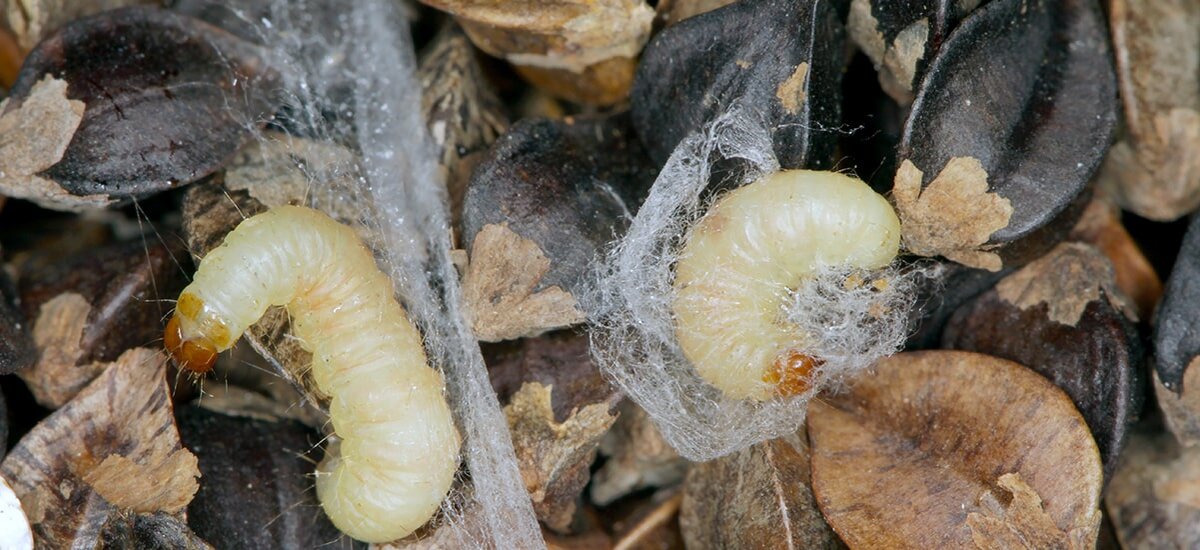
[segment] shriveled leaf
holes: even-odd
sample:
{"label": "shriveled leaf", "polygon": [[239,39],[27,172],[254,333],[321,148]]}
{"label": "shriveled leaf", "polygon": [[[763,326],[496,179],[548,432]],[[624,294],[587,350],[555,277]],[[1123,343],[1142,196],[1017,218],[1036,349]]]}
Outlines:
{"label": "shriveled leaf", "polygon": [[784,168],[819,168],[831,166],[840,122],[840,87],[843,59],[843,27],[832,2],[818,0],[800,5],[786,0],[766,0],[735,3],[670,25],[651,40],[640,62],[631,101],[634,125],[656,163],[663,164],[680,141],[738,102],[759,116],[772,134],[775,154]]}
{"label": "shriveled leaf", "polygon": [[654,11],[644,0],[601,0],[597,1],[563,0],[546,1],[514,0],[499,3],[485,0],[421,0],[426,4],[452,14],[479,48],[490,54],[507,60],[521,69],[531,81],[570,100],[603,105],[614,103],[624,98],[631,82],[634,60],[649,37]]}
{"label": "shriveled leaf", "polygon": [[529,492],[539,519],[554,531],[567,532],[575,513],[576,500],[589,479],[589,467],[594,458],[600,439],[616,420],[606,404],[593,404],[575,412],[563,422],[556,422],[551,405],[551,387],[534,382],[527,384],[513,396],[510,402],[504,409],[513,440],[513,444],[526,488]]}
{"label": "shriveled leaf", "polygon": [[174,424],[164,373],[166,358],[158,352],[137,348],[127,351],[69,403],[38,424],[18,444],[0,466],[0,471],[10,480],[31,521],[39,546],[60,547],[94,540],[108,517],[120,508],[135,508],[142,512],[180,512],[196,492],[199,473],[194,456],[181,446]]}
{"label": "shriveled leaf", "polygon": [[812,494],[809,449],[802,433],[760,443],[731,455],[694,466],[688,473],[680,519],[681,530],[689,548],[773,547],[786,548],[841,548],[840,541],[823,519]]}
{"label": "shriveled leaf", "polygon": [[1107,259],[1091,246],[1080,243],[1062,243],[1048,254],[1001,280],[994,288],[967,303],[952,315],[943,334],[943,347],[973,351],[1017,362],[1047,377],[1069,395],[1086,420],[1100,451],[1106,481],[1113,474],[1130,428],[1140,411],[1145,387],[1142,372],[1143,347],[1128,304],[1116,286],[1112,268]]}
{"label": "shriveled leaf", "polygon": [[622,234],[655,177],[655,171],[635,137],[626,115],[601,118],[556,120],[524,120],[514,125],[497,141],[474,172],[463,204],[463,244],[471,255],[464,281],[467,307],[473,314],[477,338],[488,341],[527,336],[581,322],[584,318],[576,302],[594,262],[608,243]]}
{"label": "shriveled leaf", "polygon": [[968,517],[973,513],[993,516],[1002,476],[1014,473],[1038,495],[1055,531],[1061,531],[1069,540],[1093,543],[1100,522],[1099,501],[1102,479],[1099,455],[1084,420],[1066,394],[1029,369],[1005,360],[967,352],[931,351],[904,353],[879,362],[875,375],[858,378],[846,394],[811,402],[809,413],[813,487],[819,506],[830,525],[850,547],[926,548],[971,547],[974,543]]}
{"label": "shriveled leaf", "polygon": [[1112,149],[1101,171],[1101,183],[1122,206],[1144,217],[1162,221],[1172,220],[1200,208],[1200,156],[1191,153],[1200,149],[1200,32],[1200,4],[1192,0],[1114,0],[1109,3],[1114,49],[1128,135]]}
{"label": "shriveled leaf", "polygon": [[[1070,209],[1080,196],[1107,149],[1116,119],[1116,84],[1104,22],[1097,1],[990,0],[974,10],[949,34],[920,83],[901,141],[899,155],[923,172],[922,187],[927,187],[955,157],[974,157],[987,178],[985,190],[1011,202],[1011,216],[1003,226],[993,227],[986,244],[1008,246],[1029,237]],[[962,193],[958,196],[978,196],[980,192]],[[1052,239],[1042,250],[1056,243]]]}
{"label": "shriveled leaf", "polygon": [[[84,102],[82,118],[60,160],[36,174],[61,188],[59,194],[40,197],[39,203],[52,208],[77,208],[61,195],[68,194],[95,203],[102,199],[127,201],[194,181],[215,171],[249,138],[252,127],[263,124],[277,106],[273,88],[278,85],[279,74],[269,67],[262,49],[199,20],[154,8],[133,7],[110,11],[71,22],[41,42],[29,56],[11,92],[9,112],[31,95],[34,85],[50,73],[68,83],[68,98]],[[127,55],[112,55],[113,51],[131,52]]]}
{"label": "shriveled leaf", "polygon": [[1120,542],[1123,548],[1200,548],[1200,447],[1181,447],[1169,434],[1135,433],[1117,474],[1109,485],[1105,503]]}
{"label": "shriveled leaf", "polygon": [[927,186],[922,187],[923,173],[909,160],[904,160],[896,174],[893,196],[902,224],[902,243],[907,250],[918,255],[931,256],[940,255],[969,267],[999,271],[1003,265],[1000,256],[991,250],[997,247],[987,244],[991,236],[1008,225],[1013,213],[1011,202],[998,194],[988,192],[988,174],[977,159],[969,157],[955,157],[950,160]]}
{"label": "shriveled leaf", "polygon": [[651,487],[665,487],[678,483],[687,472],[689,465],[666,441],[657,427],[641,407],[628,400],[621,404],[618,418],[613,428],[601,440],[599,452],[607,457],[602,467],[594,474],[590,494],[593,501],[601,505],[606,505],[635,491]]}

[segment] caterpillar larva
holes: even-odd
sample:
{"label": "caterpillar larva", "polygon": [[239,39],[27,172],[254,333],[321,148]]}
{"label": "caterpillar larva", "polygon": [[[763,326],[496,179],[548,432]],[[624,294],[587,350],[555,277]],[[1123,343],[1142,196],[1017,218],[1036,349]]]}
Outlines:
{"label": "caterpillar larva", "polygon": [[797,170],[775,173],[731,192],[717,201],[691,231],[676,265],[674,309],[677,339],[684,354],[702,378],[731,397],[765,400],[777,395],[794,395],[806,392],[814,369],[820,368],[821,359],[804,354],[812,343],[788,321],[785,311],[787,296],[820,268],[833,267],[872,269],[888,265],[899,251],[900,223],[890,204],[861,181],[838,173]]}
{"label": "caterpillar larva", "polygon": [[319,389],[330,396],[331,424],[341,443],[331,445],[318,468],[316,484],[319,501],[334,524],[348,535],[365,542],[383,542],[402,538],[429,521],[449,491],[459,463],[460,439],[444,396],[444,383],[440,373],[428,365],[420,334],[394,297],[391,281],[379,270],[371,253],[349,228],[312,209],[284,205],[245,220],[200,262],[192,283],[181,292],[175,315],[167,326],[165,343],[180,364],[198,373],[209,370],[218,352],[228,349],[272,305],[285,305],[291,317],[294,334],[313,355],[312,374]]}

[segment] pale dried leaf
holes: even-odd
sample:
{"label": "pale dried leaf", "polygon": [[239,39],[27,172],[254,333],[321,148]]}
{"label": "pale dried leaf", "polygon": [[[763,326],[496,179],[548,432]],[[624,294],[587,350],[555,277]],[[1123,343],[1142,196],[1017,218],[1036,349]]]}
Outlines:
{"label": "pale dried leaf", "polygon": [[48,208],[63,210],[81,210],[106,206],[111,201],[102,195],[77,196],[71,194],[56,183],[36,175],[60,161],[82,119],[85,108],[84,102],[67,99],[67,83],[48,75],[33,86],[28,97],[19,104],[6,101],[0,106],[0,192],[7,196],[30,200]]}
{"label": "pale dried leaf", "polygon": [[1106,257],[1093,247],[1082,243],[1061,243],[1048,253],[997,283],[996,290],[1001,299],[1023,310],[1045,303],[1048,307],[1047,318],[1058,323],[1073,326],[1078,323],[1089,303],[1104,298],[1133,321],[1137,319],[1136,312],[1117,287],[1113,267]]}
{"label": "pale dried leaf", "polygon": [[[97,536],[107,517],[118,510],[84,480],[90,478],[99,482],[110,496],[136,497],[138,506],[148,511],[178,511],[192,498],[200,474],[190,453],[182,447],[175,427],[171,401],[165,379],[166,358],[158,352],[137,347],[124,353],[71,401],[37,425],[17,445],[0,466],[0,471],[10,480],[30,519],[40,546],[54,547],[85,543]],[[140,465],[133,468],[144,473],[153,472],[154,480],[114,475],[129,463]],[[144,489],[148,481],[158,481],[155,490],[145,495],[126,494]],[[122,457],[102,466],[112,456]]]}
{"label": "pale dried leaf", "polygon": [[1157,369],[1151,369],[1153,387],[1156,399],[1168,429],[1183,446],[1196,447],[1200,442],[1200,356],[1193,358],[1185,368],[1181,386],[1178,393],[1166,387],[1161,381]]}
{"label": "pale dried leaf", "polygon": [[1159,221],[1171,221],[1200,207],[1200,156],[1189,153],[1200,149],[1200,111],[1188,108],[1177,108],[1154,115],[1153,133],[1147,134],[1142,141],[1122,141],[1113,146],[1100,171],[1099,185],[1110,193],[1124,207],[1142,216]]}
{"label": "pale dried leaf", "polygon": [[804,107],[807,93],[807,78],[809,67],[807,62],[802,62],[796,68],[792,75],[778,86],[776,96],[787,113],[795,115]]}
{"label": "pale dried leaf", "polygon": [[197,458],[187,450],[155,447],[142,464],[121,455],[109,455],[99,465],[83,474],[84,481],[109,502],[120,509],[143,513],[164,512],[175,513],[184,509],[198,489],[197,478],[178,474],[184,472],[198,472]]}
{"label": "pale dried leaf", "polygon": [[464,298],[476,337],[483,341],[496,341],[537,335],[553,329],[570,326],[584,321],[584,316],[573,295],[557,286],[535,290],[550,266],[550,262],[536,242],[523,238],[504,225],[488,224],[475,237],[463,285]]}
{"label": "pale dried leaf", "polygon": [[999,488],[1011,495],[1008,505],[1001,504],[1001,499],[990,492],[982,495],[980,504],[984,511],[968,513],[967,520],[975,546],[981,550],[1037,549],[1042,550],[1073,549],[1081,550],[1090,547],[1089,541],[1094,541],[1099,525],[1100,515],[1095,515],[1093,524],[1075,526],[1071,533],[1062,532],[1044,509],[1041,497],[1015,473],[1001,475],[997,482]]}
{"label": "pale dried leaf", "polygon": [[616,420],[604,403],[593,404],[576,411],[562,423],[556,422],[551,404],[551,387],[534,382],[523,385],[504,409],[524,483],[532,499],[539,517],[549,528],[562,532],[567,530],[575,514],[575,502],[589,478],[589,467],[594,458],[600,440]]}
{"label": "pale dried leaf", "polygon": [[902,237],[905,248],[912,253],[925,256],[940,255],[967,266],[997,271],[1002,267],[1001,258],[987,242],[992,234],[1008,225],[1013,209],[1009,200],[988,191],[987,174],[978,159],[971,157],[955,157],[950,160],[935,179],[922,189],[923,173],[907,158],[897,171],[893,192],[893,196],[902,225]]}
{"label": "pale dried leaf", "polygon": [[39,358],[31,368],[21,370],[16,373],[27,385],[38,403],[48,408],[58,408],[71,399],[103,370],[105,363],[77,365],[84,352],[81,347],[81,338],[92,308],[88,301],[80,294],[69,292],[59,295],[42,304],[34,322],[33,335],[35,345],[39,352]]}

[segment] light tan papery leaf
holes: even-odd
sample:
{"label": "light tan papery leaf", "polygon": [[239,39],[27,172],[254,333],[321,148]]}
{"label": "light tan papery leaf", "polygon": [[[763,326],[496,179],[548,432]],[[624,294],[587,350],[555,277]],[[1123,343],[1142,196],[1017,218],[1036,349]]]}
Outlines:
{"label": "light tan papery leaf", "polygon": [[1079,243],[1060,243],[1047,254],[1001,280],[995,287],[1001,299],[1023,310],[1045,303],[1048,307],[1047,316],[1052,321],[1071,326],[1077,325],[1089,303],[1102,297],[1132,320],[1137,321],[1136,311],[1117,287],[1113,267],[1106,257],[1090,245]]}

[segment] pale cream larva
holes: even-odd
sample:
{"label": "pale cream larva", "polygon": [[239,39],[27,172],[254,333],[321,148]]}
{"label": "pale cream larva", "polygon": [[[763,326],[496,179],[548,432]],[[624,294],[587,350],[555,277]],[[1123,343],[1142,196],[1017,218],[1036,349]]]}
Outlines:
{"label": "pale cream larva", "polygon": [[860,180],[834,172],[796,170],[775,173],[731,192],[719,199],[692,229],[676,264],[674,310],[677,340],[684,354],[702,378],[731,397],[763,400],[807,392],[813,371],[820,367],[821,359],[804,353],[813,343],[789,321],[785,310],[789,294],[822,268],[874,269],[888,265],[899,252],[900,222],[889,203]]}
{"label": "pale cream larva", "polygon": [[312,375],[319,389],[329,395],[332,427],[340,443],[328,449],[315,477],[318,497],[331,522],[348,535],[366,542],[385,542],[406,536],[430,520],[449,491],[459,463],[460,440],[446,400],[442,375],[428,365],[420,334],[396,300],[390,280],[379,270],[371,253],[349,228],[309,208],[285,206],[246,219],[200,262],[192,283],[182,291],[166,334],[166,344],[182,365],[196,372],[207,372],[216,353],[227,349],[273,305],[285,305],[291,317],[294,334],[313,355]]}

